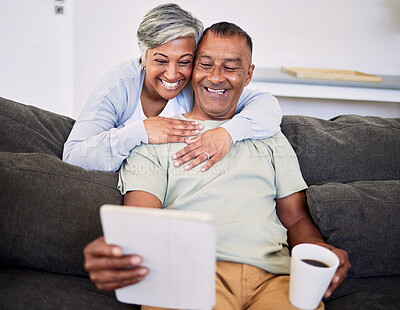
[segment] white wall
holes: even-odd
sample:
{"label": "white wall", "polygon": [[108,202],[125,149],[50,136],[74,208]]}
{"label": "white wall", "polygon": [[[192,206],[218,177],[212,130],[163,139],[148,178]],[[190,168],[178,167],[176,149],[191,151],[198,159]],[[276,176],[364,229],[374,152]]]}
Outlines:
{"label": "white wall", "polygon": [[0,96],[24,103],[34,105],[55,112],[68,115],[73,115],[73,85],[72,81],[73,77],[72,57],[73,53],[72,26],[72,1],[64,3],[64,15],[55,15],[55,0],[0,0]]}
{"label": "white wall", "polygon": [[[199,1],[174,1],[191,12],[203,22],[206,27],[217,21],[226,20],[236,23],[246,30],[254,39],[254,55],[253,60],[257,67],[278,67],[285,65],[356,70],[374,74],[400,75],[400,0],[246,0],[207,0]],[[136,30],[144,14],[153,7],[164,2],[151,0],[141,2],[129,0],[100,1],[92,0],[80,0],[75,2],[75,79],[74,114],[80,110],[95,83],[102,74],[118,62],[133,56],[139,56],[136,39]]]}
{"label": "white wall", "polygon": [[[76,117],[79,113],[96,81],[115,64],[128,58],[139,56],[136,40],[136,30],[145,13],[154,6],[169,1],[101,0],[64,0],[66,15],[54,15],[54,0],[0,0],[0,96],[6,97]],[[200,1],[178,0],[176,2],[199,18],[207,26],[216,21],[227,20],[237,23],[253,37],[255,50],[253,60],[257,67],[278,67],[285,65],[359,70],[367,73],[391,75],[400,75],[400,0],[204,0]]]}

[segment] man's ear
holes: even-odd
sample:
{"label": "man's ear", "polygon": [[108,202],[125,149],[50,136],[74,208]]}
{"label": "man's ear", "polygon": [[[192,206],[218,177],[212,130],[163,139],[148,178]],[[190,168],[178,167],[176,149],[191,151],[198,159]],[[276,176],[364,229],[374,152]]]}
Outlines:
{"label": "man's ear", "polygon": [[247,86],[250,82],[252,78],[255,66],[253,63],[249,68],[246,74],[247,76],[246,75],[245,85],[243,86]]}

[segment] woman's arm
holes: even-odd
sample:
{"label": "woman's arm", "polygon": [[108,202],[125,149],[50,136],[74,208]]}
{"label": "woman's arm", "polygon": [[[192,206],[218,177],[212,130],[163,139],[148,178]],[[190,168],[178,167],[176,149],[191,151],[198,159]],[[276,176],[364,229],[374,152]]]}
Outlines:
{"label": "woman's arm", "polygon": [[[135,61],[131,60],[121,65],[101,79],[93,91],[74,126],[67,141],[64,146],[63,160],[69,163],[90,170],[115,171],[119,169],[123,161],[135,146],[145,143],[185,142],[185,137],[198,134],[199,125],[194,122],[173,119],[156,116],[145,119],[138,109],[141,90],[141,78]],[[137,112],[136,120],[124,126],[124,122],[128,119]]]}
{"label": "woman's arm", "polygon": [[147,141],[147,136],[144,125],[142,120],[138,120],[131,123],[128,126],[119,128],[124,117],[124,113],[132,113],[136,107],[130,107],[136,99],[130,99],[130,95],[126,84],[122,81],[104,94],[104,91],[99,89],[102,87],[107,91],[106,85],[100,85],[93,92],[75,124],[64,147],[63,160],[69,163],[91,170],[114,171],[118,170],[123,160],[128,156],[131,149],[141,143]]}
{"label": "woman's arm", "polygon": [[282,118],[282,112],[277,99],[269,93],[261,92],[257,90],[250,90],[245,88],[239,100],[236,110],[236,115],[229,121],[221,125],[231,136],[233,143],[245,139],[260,139],[270,137],[280,131],[280,126]]}
{"label": "woman's arm", "polygon": [[277,99],[269,93],[265,93],[254,90],[248,90],[245,88],[239,100],[236,110],[236,115],[229,121],[217,128],[206,132],[193,139],[186,141],[189,145],[175,154],[173,158],[177,160],[175,165],[180,166],[192,160],[184,169],[189,170],[207,160],[206,164],[202,167],[201,171],[206,171],[225,156],[231,148],[232,144],[237,141],[250,138],[253,139],[260,139],[272,136],[280,131],[280,125],[282,117],[282,113]]}

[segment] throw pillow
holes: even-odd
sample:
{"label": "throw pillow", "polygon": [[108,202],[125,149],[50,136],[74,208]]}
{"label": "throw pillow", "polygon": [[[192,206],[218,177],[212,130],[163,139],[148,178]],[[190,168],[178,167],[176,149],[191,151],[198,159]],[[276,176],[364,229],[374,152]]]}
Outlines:
{"label": "throw pillow", "polygon": [[349,275],[357,277],[392,275],[400,275],[400,266],[399,262],[400,252],[400,180],[393,180],[389,181],[362,181],[345,184],[335,183],[330,183],[318,186],[311,186],[306,190],[307,201],[312,218],[322,233],[327,242],[348,252],[352,266]]}

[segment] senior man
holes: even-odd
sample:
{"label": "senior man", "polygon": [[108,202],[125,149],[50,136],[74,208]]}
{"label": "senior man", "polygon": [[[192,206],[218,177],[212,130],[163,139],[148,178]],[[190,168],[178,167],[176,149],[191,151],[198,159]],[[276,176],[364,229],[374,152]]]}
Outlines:
{"label": "senior man", "polygon": [[[214,214],[217,231],[217,242],[216,309],[295,309],[288,300],[290,248],[300,243],[314,243],[327,247],[339,256],[340,265],[325,296],[329,296],[345,278],[350,267],[347,253],[325,243],[320,233],[307,213],[304,192],[307,186],[302,178],[296,156],[287,140],[281,132],[271,138],[256,140],[247,139],[236,143],[227,155],[210,170],[203,173],[198,167],[189,172],[190,163],[184,167],[174,164],[173,157],[183,145],[178,144],[144,145],[133,150],[121,169],[119,187],[124,196],[124,204],[128,206],[183,209],[208,212]],[[222,22],[207,28],[198,47],[192,80],[195,96],[193,109],[179,119],[197,120],[207,130],[215,128],[234,116],[237,103],[243,89],[251,80],[254,68],[251,63],[252,43],[247,33],[234,24]],[[140,267],[141,260],[140,256],[123,256],[120,248],[104,244],[104,239],[98,239],[85,248],[86,268],[92,279],[100,289],[111,290],[140,281],[148,271],[145,267]],[[197,149],[199,155],[210,157],[203,149]],[[129,270],[119,268],[126,266],[137,267]],[[142,309],[155,309],[147,306]],[[321,302],[319,309],[324,308]]]}

